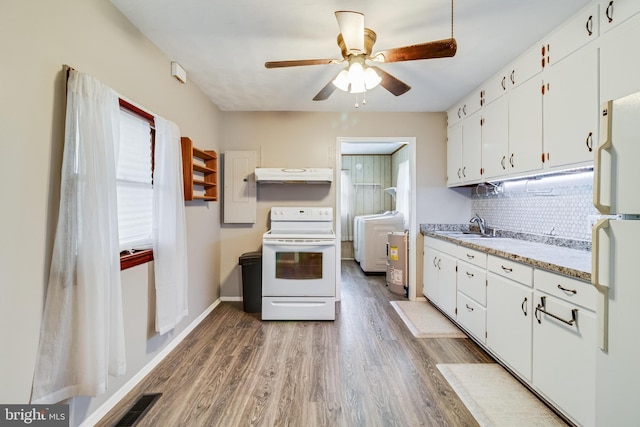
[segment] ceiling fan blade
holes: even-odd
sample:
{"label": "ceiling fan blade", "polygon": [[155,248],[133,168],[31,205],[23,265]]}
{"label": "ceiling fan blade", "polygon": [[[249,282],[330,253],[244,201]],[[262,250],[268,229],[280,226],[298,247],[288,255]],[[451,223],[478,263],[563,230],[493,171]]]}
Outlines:
{"label": "ceiling fan blade", "polygon": [[411,89],[411,87],[405,83],[383,70],[378,67],[374,66],[370,66],[370,68],[374,69],[382,79],[380,85],[390,92],[396,96],[402,95]]}
{"label": "ceiling fan blade", "polygon": [[332,79],[319,91],[313,99],[315,101],[320,101],[328,99],[331,94],[336,90],[336,86],[332,83],[334,79]]}
{"label": "ceiling fan blade", "polygon": [[362,13],[350,11],[336,11],[335,14],[340,30],[343,39],[346,46],[347,52],[355,54],[364,53],[365,51],[365,44],[364,40],[365,36],[364,20],[364,16]]}
{"label": "ceiling fan blade", "polygon": [[451,57],[455,55],[457,48],[457,44],[454,38],[439,40],[381,51],[376,53],[371,59],[380,62],[397,62],[415,60]]}
{"label": "ceiling fan blade", "polygon": [[335,64],[343,61],[342,60],[330,59],[310,59],[308,60],[297,60],[279,61],[275,61],[265,62],[265,67],[268,69],[275,68],[292,67],[299,66],[320,65]]}

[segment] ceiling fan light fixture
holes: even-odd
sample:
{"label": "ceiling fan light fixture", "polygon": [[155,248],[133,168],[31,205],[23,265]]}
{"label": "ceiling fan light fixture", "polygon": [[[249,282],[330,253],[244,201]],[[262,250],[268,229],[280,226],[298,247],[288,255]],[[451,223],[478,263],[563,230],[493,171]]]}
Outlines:
{"label": "ceiling fan light fixture", "polygon": [[333,84],[339,89],[345,92],[349,91],[349,74],[346,68],[339,73],[333,81]]}
{"label": "ceiling fan light fixture", "polygon": [[366,68],[364,71],[364,81],[366,89],[369,90],[374,88],[379,85],[382,80],[382,78],[376,73],[374,69],[370,68]]}

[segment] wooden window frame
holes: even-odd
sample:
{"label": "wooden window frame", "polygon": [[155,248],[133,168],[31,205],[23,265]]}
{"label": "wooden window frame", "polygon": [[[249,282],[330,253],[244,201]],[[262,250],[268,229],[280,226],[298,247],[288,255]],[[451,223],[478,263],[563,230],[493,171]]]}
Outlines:
{"label": "wooden window frame", "polygon": [[[120,253],[120,267],[121,271],[155,260],[154,259],[153,249],[146,249],[144,250],[124,251]],[[121,109],[133,114],[149,123],[151,128],[151,137],[152,177],[155,165],[154,159],[155,157],[155,121],[153,115],[141,109],[121,98],[119,98],[119,104]]]}

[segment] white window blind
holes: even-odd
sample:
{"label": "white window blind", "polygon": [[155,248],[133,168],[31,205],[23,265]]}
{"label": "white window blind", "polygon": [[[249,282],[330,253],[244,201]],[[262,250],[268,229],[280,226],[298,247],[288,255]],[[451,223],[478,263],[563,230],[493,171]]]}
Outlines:
{"label": "white window blind", "polygon": [[117,184],[118,220],[120,250],[143,249],[152,247],[152,157],[151,128],[148,122],[121,109],[119,154],[116,174]]}

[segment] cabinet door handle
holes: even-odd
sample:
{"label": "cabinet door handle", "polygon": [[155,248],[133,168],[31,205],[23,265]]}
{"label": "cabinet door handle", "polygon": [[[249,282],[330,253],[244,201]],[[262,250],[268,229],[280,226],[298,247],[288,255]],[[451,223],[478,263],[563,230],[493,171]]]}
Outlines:
{"label": "cabinet door handle", "polygon": [[527,304],[528,299],[529,298],[525,297],[521,305],[521,309],[525,316],[529,315],[528,314],[527,311],[527,307],[526,302]]}
{"label": "cabinet door handle", "polygon": [[434,258],[433,263],[434,267],[438,267],[437,263],[437,259],[439,258],[435,257]]}
{"label": "cabinet door handle", "polygon": [[504,170],[506,170],[506,163],[505,165],[506,160],[506,156],[503,156],[503,157],[500,162],[503,169]]}
{"label": "cabinet door handle", "polygon": [[460,119],[461,117],[461,108],[459,108],[457,114]]}
{"label": "cabinet door handle", "polygon": [[577,294],[577,290],[573,289],[564,288],[564,287],[559,284],[558,283],[557,288],[565,292],[575,294],[573,295]]}
{"label": "cabinet door handle", "polygon": [[471,312],[474,311],[474,308],[465,303],[466,309]]}
{"label": "cabinet door handle", "polygon": [[593,151],[593,133],[591,132],[590,131],[585,141],[588,151],[591,152]]}
{"label": "cabinet door handle", "polygon": [[537,313],[543,313],[547,315],[568,325],[573,325],[577,320],[578,308],[571,309],[571,319],[569,320],[564,319],[559,316],[547,311],[546,310],[546,297],[542,295],[541,299],[541,303],[537,305],[535,315],[536,319],[540,325],[541,321],[541,316]]}
{"label": "cabinet door handle", "polygon": [[511,83],[515,85],[515,70],[512,70],[511,75],[510,73],[510,77]]}
{"label": "cabinet door handle", "polygon": [[461,168],[459,168],[457,172],[457,175],[459,179],[463,178],[461,176]]}
{"label": "cabinet door handle", "polygon": [[441,270],[441,266],[440,265],[441,259],[438,259],[437,266],[438,269]]}
{"label": "cabinet door handle", "polygon": [[609,23],[611,23],[613,20],[614,2],[615,1],[611,0],[608,5],[605,13]]}
{"label": "cabinet door handle", "polygon": [[587,20],[585,26],[589,37],[590,36],[593,34],[593,17],[591,14]]}
{"label": "cabinet door handle", "polygon": [[510,157],[509,164],[510,162],[511,167],[514,167],[514,154],[512,153]]}
{"label": "cabinet door handle", "polygon": [[466,272],[467,277],[470,278],[474,277],[474,274],[472,273]]}
{"label": "cabinet door handle", "polygon": [[501,83],[502,89],[505,90],[506,90],[506,76],[503,76]]}
{"label": "cabinet door handle", "polygon": [[510,273],[514,270],[511,268],[509,268],[501,265],[501,267],[503,270],[504,271],[508,273]]}
{"label": "cabinet door handle", "polygon": [[466,167],[467,166],[463,167],[462,172],[462,176],[466,178]]}

